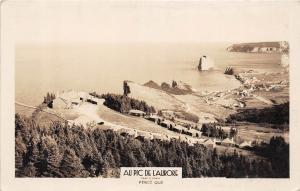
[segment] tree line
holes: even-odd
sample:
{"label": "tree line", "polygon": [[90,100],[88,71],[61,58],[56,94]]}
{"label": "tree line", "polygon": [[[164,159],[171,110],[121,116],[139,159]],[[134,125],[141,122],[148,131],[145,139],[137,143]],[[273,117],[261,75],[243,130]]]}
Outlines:
{"label": "tree line", "polygon": [[213,137],[221,139],[230,138],[232,138],[236,136],[237,134],[237,129],[231,127],[229,131],[229,132],[224,131],[224,129],[220,127],[213,123],[206,123],[208,124],[203,124],[201,129],[202,133],[202,135],[204,135],[208,137]]}
{"label": "tree line", "polygon": [[49,108],[53,108],[53,101],[56,97],[54,93],[51,93],[47,92],[46,96],[44,96],[43,104],[46,104]]}
{"label": "tree line", "polygon": [[[150,140],[141,137],[135,138],[129,135],[121,135],[111,130],[102,130],[98,128],[89,128],[85,129],[81,126],[70,126],[66,123],[56,122],[43,127],[38,124],[31,118],[16,114],[15,119],[15,173],[16,177],[119,177],[120,167],[183,167],[183,178],[190,177],[287,177],[287,174],[281,172],[277,165],[279,161],[270,161],[245,157],[236,153],[230,155],[218,153],[216,150],[211,150],[199,144],[190,147],[187,143],[174,140],[170,141]],[[287,160],[285,158],[277,160]]]}
{"label": "tree line", "polygon": [[274,174],[282,174],[283,177],[289,177],[289,144],[286,143],[283,137],[272,137],[269,144],[264,143],[257,145],[256,144],[253,148],[249,148],[252,150],[258,155],[268,158],[271,162],[272,168],[275,170]]}
{"label": "tree line", "polygon": [[[289,102],[281,104],[275,105],[271,107],[260,109],[245,109],[236,114],[232,114],[227,118],[227,122],[230,123],[237,121],[244,121],[256,123],[266,123],[280,125],[289,124]],[[287,126],[283,126],[281,127],[285,127]]]}
{"label": "tree line", "polygon": [[116,111],[123,113],[127,113],[132,109],[134,109],[146,112],[147,113],[153,113],[155,112],[155,108],[153,106],[149,106],[145,101],[141,101],[124,95],[107,93],[107,94],[98,95],[98,94],[94,92],[89,94],[98,98],[102,98],[106,100],[104,102],[103,104],[108,107]]}

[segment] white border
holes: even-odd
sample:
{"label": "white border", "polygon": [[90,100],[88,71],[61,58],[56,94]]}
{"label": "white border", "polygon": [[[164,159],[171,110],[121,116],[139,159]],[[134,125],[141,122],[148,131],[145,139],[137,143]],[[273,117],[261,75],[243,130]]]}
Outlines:
{"label": "white border", "polygon": [[215,178],[185,179],[167,184],[152,186],[146,185],[142,186],[118,179],[109,179],[91,178],[83,179],[79,178],[69,179],[45,178],[14,178],[14,105],[15,91],[14,86],[15,82],[14,73],[14,48],[15,44],[13,32],[6,29],[13,29],[13,18],[8,17],[6,5],[7,1],[1,4],[1,100],[0,104],[1,108],[1,184],[1,190],[5,191],[12,190],[20,190],[24,191],[39,190],[49,191],[56,190],[84,190],[88,189],[97,190],[181,190],[227,190],[234,191],[271,190],[269,191],[300,190],[300,156],[299,152],[300,140],[298,136],[300,129],[299,125],[300,123],[300,109],[299,105],[300,91],[297,91],[300,80],[299,74],[300,70],[300,29],[299,21],[300,15],[299,3],[294,2],[290,8],[289,36],[290,50],[290,77],[291,81],[290,90],[290,153],[290,179],[235,179]]}

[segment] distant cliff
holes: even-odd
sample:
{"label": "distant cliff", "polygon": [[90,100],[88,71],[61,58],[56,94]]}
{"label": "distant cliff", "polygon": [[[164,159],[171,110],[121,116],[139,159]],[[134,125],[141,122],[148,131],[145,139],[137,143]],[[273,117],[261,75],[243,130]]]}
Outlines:
{"label": "distant cliff", "polygon": [[234,44],[227,48],[227,51],[234,52],[256,53],[288,53],[289,49],[289,45],[288,42],[284,41],[280,41],[282,42],[262,42],[248,43],[244,43]]}

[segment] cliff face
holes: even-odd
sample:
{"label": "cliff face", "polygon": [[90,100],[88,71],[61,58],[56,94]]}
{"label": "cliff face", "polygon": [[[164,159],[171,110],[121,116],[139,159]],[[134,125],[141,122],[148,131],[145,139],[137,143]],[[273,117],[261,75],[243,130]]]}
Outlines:
{"label": "cliff face", "polygon": [[256,53],[288,53],[289,49],[289,45],[288,42],[284,41],[280,41],[282,42],[264,42],[250,43],[246,43],[234,44],[227,48],[227,51],[234,52]]}
{"label": "cliff face", "polygon": [[162,82],[161,86],[160,86],[155,82],[151,80],[150,81],[144,84],[143,86],[149,87],[155,89],[161,90],[167,93],[173,94],[176,95],[183,95],[188,94],[193,92],[192,87],[185,83],[181,81],[172,81],[172,83],[171,85],[165,82]]}

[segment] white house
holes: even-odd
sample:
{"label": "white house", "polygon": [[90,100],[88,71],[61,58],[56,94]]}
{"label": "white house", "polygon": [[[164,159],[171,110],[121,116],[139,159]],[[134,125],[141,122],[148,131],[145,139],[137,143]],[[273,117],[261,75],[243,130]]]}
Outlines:
{"label": "white house", "polygon": [[226,146],[234,146],[235,144],[232,137],[231,139],[229,138],[227,138],[221,141],[221,145]]}
{"label": "white house", "polygon": [[142,111],[133,109],[129,111],[129,114],[135,116],[142,117],[146,115],[146,113]]}
{"label": "white house", "polygon": [[162,122],[162,118],[157,115],[151,114],[153,115],[147,116],[149,117],[145,118],[155,123],[159,124],[160,122],[161,120]]}
{"label": "white house", "polygon": [[252,147],[252,145],[250,141],[245,141],[238,146],[241,148]]}
{"label": "white house", "polygon": [[174,127],[175,126],[174,123],[168,120],[164,120],[164,121],[160,123],[160,125],[169,129]]}
{"label": "white house", "polygon": [[214,141],[210,139],[206,139],[203,143],[206,147],[212,148],[216,148],[214,147],[216,146],[215,141]]}

